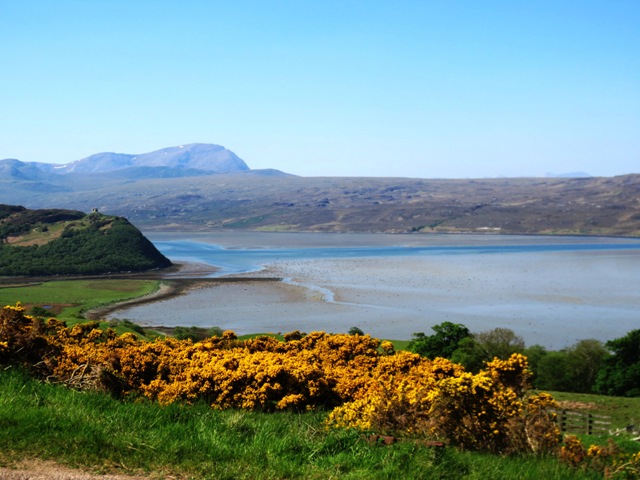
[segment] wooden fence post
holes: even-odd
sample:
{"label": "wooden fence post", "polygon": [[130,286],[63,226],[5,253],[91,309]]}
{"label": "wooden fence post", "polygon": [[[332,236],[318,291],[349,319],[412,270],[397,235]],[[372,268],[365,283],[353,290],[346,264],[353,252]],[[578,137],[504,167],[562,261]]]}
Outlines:
{"label": "wooden fence post", "polygon": [[573,433],[593,435],[593,434],[606,433],[607,429],[611,429],[611,422],[609,416],[598,415],[584,412],[564,409],[556,411],[557,416],[556,421],[562,433]]}

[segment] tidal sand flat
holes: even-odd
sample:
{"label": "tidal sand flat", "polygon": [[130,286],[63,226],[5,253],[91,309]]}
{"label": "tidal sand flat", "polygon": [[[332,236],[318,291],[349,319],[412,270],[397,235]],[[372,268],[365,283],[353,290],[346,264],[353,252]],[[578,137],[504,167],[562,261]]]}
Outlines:
{"label": "tidal sand flat", "polygon": [[[207,237],[217,245],[227,242],[236,246],[261,250],[262,270],[233,276],[280,277],[282,282],[248,282],[221,283],[161,302],[117,311],[111,316],[130,319],[146,326],[219,326],[239,333],[305,331],[345,332],[354,325],[379,338],[409,339],[414,332],[431,333],[431,326],[446,321],[463,323],[473,331],[484,331],[499,327],[511,328],[529,344],[541,344],[549,348],[561,348],[583,338],[596,338],[603,341],[621,336],[640,325],[640,293],[640,251],[637,240],[529,237],[439,236],[435,237],[391,235],[387,236],[302,234],[248,234],[222,238]],[[550,241],[582,246],[605,241],[631,248],[611,250],[552,250],[484,249],[393,252],[392,256],[375,249],[380,246],[427,244],[477,246],[549,244]],[[337,246],[341,237],[349,247],[363,244],[374,245],[371,257],[358,250],[357,257],[325,258],[322,244]],[[308,252],[300,258],[269,251],[280,240],[289,249],[309,248],[309,242],[316,246],[316,259]],[[218,253],[223,264],[228,261],[222,248]],[[208,244],[198,237],[195,244]],[[215,252],[206,260],[215,261]]]}

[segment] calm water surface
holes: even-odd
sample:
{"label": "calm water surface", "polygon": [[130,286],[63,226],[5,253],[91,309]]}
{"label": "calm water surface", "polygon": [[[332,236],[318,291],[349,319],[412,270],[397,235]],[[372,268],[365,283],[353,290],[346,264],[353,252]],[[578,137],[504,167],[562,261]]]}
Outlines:
{"label": "calm water surface", "polygon": [[[216,265],[220,270],[213,277],[258,271],[267,265],[283,261],[298,260],[341,259],[382,257],[488,255],[509,254],[516,262],[518,254],[563,252],[567,253],[580,252],[588,252],[597,253],[636,250],[640,253],[640,242],[602,241],[587,244],[581,236],[576,242],[568,242],[566,238],[561,242],[553,242],[550,238],[545,242],[525,243],[530,237],[513,238],[514,244],[446,245],[409,246],[405,245],[377,246],[326,246],[282,248],[265,247],[259,248],[252,247],[230,248],[219,245],[191,240],[155,241],[155,246],[166,256],[175,261],[188,261]],[[450,241],[455,243],[456,237],[450,235]]]}
{"label": "calm water surface", "polygon": [[274,267],[305,295],[292,296],[277,284],[266,286],[235,284],[201,290],[170,300],[116,312],[112,316],[131,319],[144,325],[177,325],[231,328],[238,333],[321,330],[343,332],[354,326],[381,338],[409,338],[416,331],[431,333],[430,327],[443,321],[461,322],[476,332],[504,326],[523,336],[528,345],[539,343],[551,348],[561,348],[583,338],[612,339],[640,326],[640,240],[615,238],[441,235],[435,236],[409,235],[259,234],[244,233],[198,235],[148,234],[155,245],[172,260],[197,262],[218,266],[217,276],[255,272],[267,266]]}

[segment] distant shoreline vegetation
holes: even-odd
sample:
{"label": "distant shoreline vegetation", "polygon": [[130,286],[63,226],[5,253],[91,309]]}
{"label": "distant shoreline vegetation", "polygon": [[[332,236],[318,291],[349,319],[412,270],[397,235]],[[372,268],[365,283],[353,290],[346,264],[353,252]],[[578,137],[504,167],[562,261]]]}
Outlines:
{"label": "distant shoreline vegetation", "polygon": [[79,275],[142,271],[172,266],[171,261],[159,252],[145,236],[125,218],[103,215],[95,211],[89,214],[78,211],[54,209],[30,210],[20,206],[0,205],[0,276]]}

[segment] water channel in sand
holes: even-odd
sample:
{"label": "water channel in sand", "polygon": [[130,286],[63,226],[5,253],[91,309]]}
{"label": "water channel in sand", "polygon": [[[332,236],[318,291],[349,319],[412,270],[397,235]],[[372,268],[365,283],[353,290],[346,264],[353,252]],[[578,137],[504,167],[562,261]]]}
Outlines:
{"label": "water channel in sand", "polygon": [[225,232],[204,234],[147,234],[159,249],[174,261],[190,261],[220,266],[217,276],[279,277],[283,282],[247,282],[221,283],[164,301],[116,311],[110,316],[129,319],[146,326],[219,326],[239,334],[261,332],[314,331],[345,332],[354,325],[378,338],[409,339],[414,332],[431,333],[431,326],[446,321],[461,323],[477,332],[499,327],[510,328],[523,337],[528,345],[539,344],[555,349],[570,345],[580,339],[595,338],[603,341],[621,336],[640,326],[640,240],[610,238],[446,235],[312,234]]}

